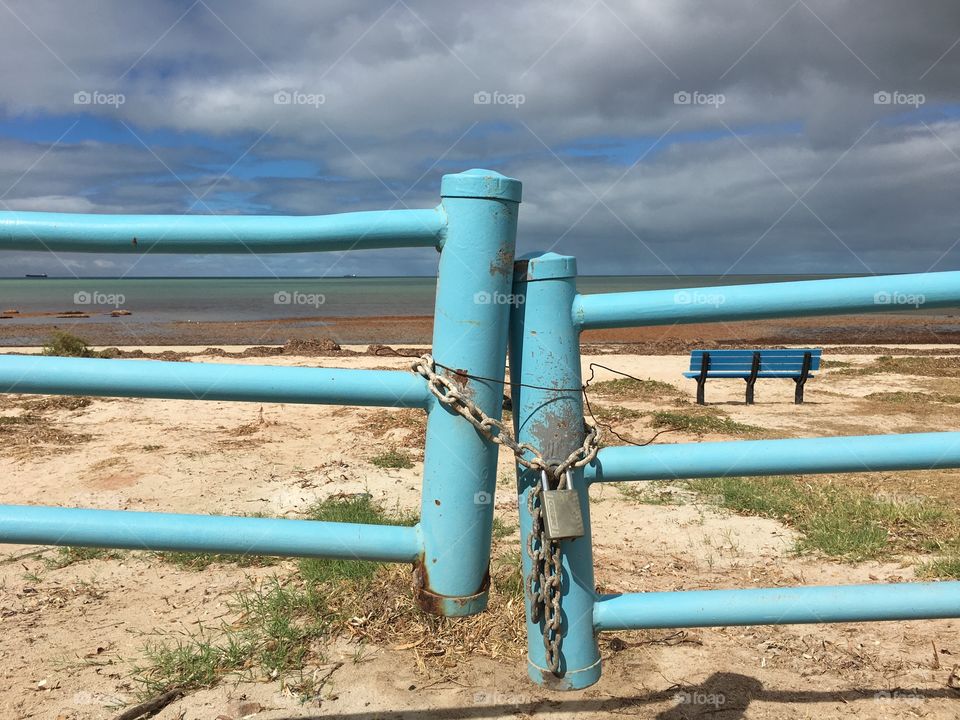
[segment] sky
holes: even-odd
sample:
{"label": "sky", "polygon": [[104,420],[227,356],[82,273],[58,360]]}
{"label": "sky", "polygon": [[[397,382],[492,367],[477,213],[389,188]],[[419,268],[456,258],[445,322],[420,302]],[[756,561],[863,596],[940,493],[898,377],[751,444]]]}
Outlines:
{"label": "sky", "polygon": [[[116,213],[301,215],[437,205],[441,175],[481,166],[522,180],[518,253],[547,250],[575,255],[583,274],[886,273],[960,269],[960,4],[953,0],[794,0],[699,2],[688,0],[477,2],[150,1],[50,2],[45,0],[0,0],[0,210]],[[436,252],[421,249],[275,256],[152,256],[9,253],[0,254],[0,277],[42,272],[52,276],[261,275],[430,275],[436,271]]]}

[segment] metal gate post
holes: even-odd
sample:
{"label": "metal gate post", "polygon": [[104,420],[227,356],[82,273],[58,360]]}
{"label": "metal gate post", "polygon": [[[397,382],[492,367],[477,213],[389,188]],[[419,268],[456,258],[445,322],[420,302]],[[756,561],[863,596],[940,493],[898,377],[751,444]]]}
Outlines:
{"label": "metal gate post", "polygon": [[[510,338],[510,372],[514,428],[519,441],[537,447],[550,464],[565,460],[584,440],[583,407],[578,329],[574,326],[571,309],[576,291],[576,259],[548,253],[516,262],[514,280],[515,304],[512,311]],[[528,641],[528,674],[535,683],[555,689],[582,689],[598,681],[602,669],[592,620],[595,596],[589,504],[582,469],[575,471],[574,484],[579,493],[585,535],[578,539],[562,541],[562,653],[558,676],[548,669],[543,638],[543,623],[532,624],[529,591],[525,595]],[[528,552],[532,522],[526,500],[531,489],[539,480],[539,474],[518,466],[518,490],[523,576],[528,584],[533,564]]]}
{"label": "metal gate post", "polygon": [[[447,232],[441,249],[434,320],[433,353],[439,371],[458,384],[463,394],[492,418],[501,416],[504,378],[513,262],[521,182],[485,169],[444,176],[441,188],[442,208],[447,218]],[[467,421],[438,402],[434,402],[428,414],[420,525],[425,551],[415,571],[415,590],[420,606],[427,612],[449,616],[477,614],[486,607],[489,582],[489,564],[498,446],[484,439]],[[489,381],[469,378],[454,371],[495,380]]]}

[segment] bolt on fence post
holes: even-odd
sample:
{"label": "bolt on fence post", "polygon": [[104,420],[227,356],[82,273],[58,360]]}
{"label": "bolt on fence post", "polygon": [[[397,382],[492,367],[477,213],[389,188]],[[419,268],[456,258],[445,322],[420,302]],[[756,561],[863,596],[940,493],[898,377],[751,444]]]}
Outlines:
{"label": "bolt on fence post", "polygon": [[[442,207],[448,221],[439,264],[433,338],[433,357],[438,364],[476,376],[501,380],[504,376],[517,219],[522,183],[489,170],[472,170],[443,177],[441,189]],[[431,613],[449,616],[471,615],[484,610],[487,602],[493,505],[499,447],[483,438],[468,422],[439,402],[432,403],[428,415],[420,522],[424,551],[415,573],[415,590],[420,607]],[[459,384],[462,393],[491,417],[501,418],[504,384],[465,377],[438,366],[437,370]]]}
{"label": "bolt on fence post", "polygon": [[[518,441],[538,448],[548,463],[559,463],[584,443],[579,337],[579,330],[574,326],[571,309],[576,290],[576,263],[573,257],[547,253],[516,262],[513,291],[517,301],[512,310],[510,332],[510,377],[514,427]],[[555,689],[582,689],[598,681],[602,669],[593,624],[595,595],[590,518],[586,486],[582,468],[574,472],[574,486],[578,490],[585,534],[580,538],[562,541],[561,660],[558,676],[548,669],[543,638],[543,622],[532,624],[530,596],[524,585],[528,640],[528,674],[535,683]],[[540,474],[517,465],[522,564],[525,583],[529,583],[533,562],[527,553],[533,523],[526,501]]]}

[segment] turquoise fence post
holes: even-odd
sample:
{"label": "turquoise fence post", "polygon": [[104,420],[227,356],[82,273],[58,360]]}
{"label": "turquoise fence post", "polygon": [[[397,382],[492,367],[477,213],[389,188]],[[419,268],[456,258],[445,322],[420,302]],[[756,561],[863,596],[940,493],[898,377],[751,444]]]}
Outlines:
{"label": "turquoise fence post", "polygon": [[[491,417],[501,418],[512,273],[521,182],[488,170],[472,170],[443,177],[441,192],[447,227],[439,265],[432,351],[438,370],[458,385],[461,393]],[[420,522],[425,550],[415,572],[415,590],[420,606],[427,612],[450,616],[472,615],[486,608],[489,580],[489,564],[498,446],[483,438],[471,424],[439,402],[433,402],[428,415]]]}
{"label": "turquoise fence post", "polygon": [[[579,331],[574,325],[571,310],[576,291],[576,259],[549,253],[515,263],[514,296],[510,336],[510,374],[514,429],[519,441],[537,448],[549,464],[558,464],[584,443],[584,431],[579,342]],[[574,471],[574,486],[578,489],[585,536],[561,542],[562,560],[561,600],[561,656],[557,674],[549,669],[543,636],[543,621],[532,623],[529,583],[534,564],[527,551],[533,522],[528,507],[528,495],[541,478],[538,472],[518,467],[518,493],[523,573],[527,588],[525,595],[528,639],[528,674],[535,683],[554,689],[580,689],[592,685],[600,678],[601,666],[593,625],[595,595],[589,505],[582,469]]]}

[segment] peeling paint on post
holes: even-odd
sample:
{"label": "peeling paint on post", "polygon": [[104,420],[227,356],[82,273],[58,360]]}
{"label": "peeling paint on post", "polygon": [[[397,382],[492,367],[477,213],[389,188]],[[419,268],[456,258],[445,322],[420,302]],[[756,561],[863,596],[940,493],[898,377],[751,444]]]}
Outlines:
{"label": "peeling paint on post", "polygon": [[[514,428],[518,440],[538,448],[548,462],[559,463],[583,443],[584,435],[578,328],[574,326],[570,310],[576,291],[576,266],[574,258],[548,253],[516,262],[513,295],[525,300],[514,306],[511,319],[510,365]],[[525,593],[528,642],[528,674],[535,683],[555,689],[579,689],[593,685],[600,677],[600,659],[592,623],[595,595],[588,497],[582,469],[574,472],[574,486],[578,489],[585,533],[583,537],[561,542],[563,556],[562,599],[562,651],[559,675],[554,675],[547,667],[541,624],[531,624],[530,597]],[[526,584],[532,571],[532,562],[526,551],[533,522],[527,508],[527,496],[539,479],[539,474],[518,466],[518,493],[523,572]]]}
{"label": "peeling paint on post", "polygon": [[[511,293],[511,273],[493,269],[512,266],[521,183],[485,169],[444,176],[441,191],[448,229],[442,247],[438,280],[432,353],[442,372],[459,385],[462,392],[491,417],[501,418],[503,385],[469,377],[504,378],[509,306],[500,301]],[[451,616],[472,615],[486,608],[489,582],[489,560],[498,446],[485,440],[468,422],[436,401],[428,416],[421,511],[424,552],[416,570],[414,586],[420,606],[427,612]]]}

